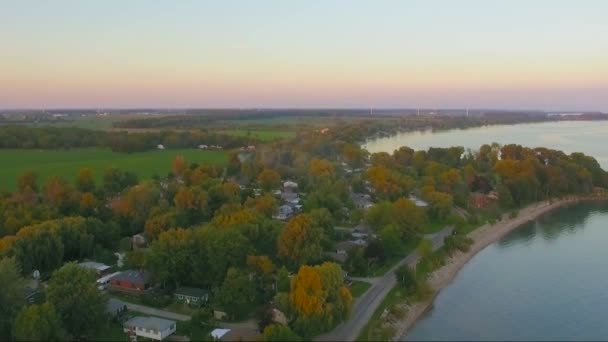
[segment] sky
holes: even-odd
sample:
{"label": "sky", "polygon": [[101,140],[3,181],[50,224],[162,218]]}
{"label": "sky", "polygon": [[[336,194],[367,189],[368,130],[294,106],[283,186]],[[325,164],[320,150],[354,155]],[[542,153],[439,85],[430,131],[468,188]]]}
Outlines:
{"label": "sky", "polygon": [[0,108],[131,108],[135,107],[290,108],[481,108],[608,111],[608,1],[598,0],[560,1],[404,0],[400,1],[316,0],[306,1],[224,0],[216,1],[106,0],[102,1],[62,0],[0,0]]}

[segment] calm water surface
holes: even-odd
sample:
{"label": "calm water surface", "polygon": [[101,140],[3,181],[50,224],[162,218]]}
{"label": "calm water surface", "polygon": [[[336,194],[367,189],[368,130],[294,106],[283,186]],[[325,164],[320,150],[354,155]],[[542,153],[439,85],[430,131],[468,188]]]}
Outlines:
{"label": "calm water surface", "polygon": [[434,132],[415,132],[403,133],[390,137],[371,140],[362,146],[371,152],[392,152],[402,146],[408,146],[416,150],[431,147],[439,147],[462,146],[466,148],[478,149],[482,144],[496,142],[503,144],[516,143],[531,147],[546,147],[564,151],[568,153],[581,152],[595,157],[604,169],[608,169],[608,121],[596,121],[592,122],[552,122],[548,123],[490,126],[460,130],[453,130]]}
{"label": "calm water surface", "polygon": [[408,341],[423,340],[608,340],[608,204],[604,203],[584,203],[558,210],[522,227],[477,254],[458,274],[451,285],[442,290],[435,300],[433,308],[421,319],[403,339]]}

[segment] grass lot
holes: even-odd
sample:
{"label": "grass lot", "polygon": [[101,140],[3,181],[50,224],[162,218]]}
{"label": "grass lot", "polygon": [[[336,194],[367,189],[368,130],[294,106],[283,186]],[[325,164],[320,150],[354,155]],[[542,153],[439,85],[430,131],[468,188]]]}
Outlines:
{"label": "grass lot", "polygon": [[252,137],[258,139],[262,141],[268,141],[284,139],[290,139],[295,137],[295,132],[286,130],[262,130],[236,129],[231,130],[224,130],[219,132],[235,136]]}
{"label": "grass lot", "polygon": [[165,176],[171,169],[171,164],[176,155],[183,155],[188,163],[204,163],[223,164],[227,162],[227,154],[222,151],[203,151],[194,149],[160,150],[128,154],[124,153],[117,153],[106,149],[92,148],[85,149],[57,150],[40,150],[8,149],[0,150],[0,189],[12,190],[16,188],[17,179],[24,171],[31,170],[36,172],[39,177],[39,184],[43,184],[46,179],[52,176],[60,176],[73,181],[80,168],[87,167],[93,168],[96,179],[100,181],[104,170],[108,167],[115,167],[122,170],[134,172],[142,179],[149,178],[155,174]]}
{"label": "grass lot", "polygon": [[370,283],[359,281],[354,281],[350,288],[351,293],[354,299],[359,297],[367,291],[371,285]]}

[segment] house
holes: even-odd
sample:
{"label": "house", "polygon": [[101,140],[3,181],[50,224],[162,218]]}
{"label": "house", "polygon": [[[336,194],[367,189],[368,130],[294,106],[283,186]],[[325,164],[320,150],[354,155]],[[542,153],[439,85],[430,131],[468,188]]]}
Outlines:
{"label": "house", "polygon": [[174,291],[174,295],[177,301],[185,303],[189,305],[197,305],[199,306],[205,303],[209,300],[209,292],[203,289],[187,287],[180,287]]}
{"label": "house", "polygon": [[491,192],[487,194],[481,193],[472,193],[470,199],[470,203],[474,208],[481,209],[488,207],[490,205],[495,203],[498,198],[498,197],[495,192]]}
{"label": "house", "polygon": [[247,150],[252,151],[256,149],[256,146],[252,145],[248,145],[250,146],[247,146]]}
{"label": "house", "polygon": [[298,187],[298,183],[291,181],[286,181],[283,183],[283,187],[284,191],[287,191],[292,192],[296,191]]}
{"label": "house", "polygon": [[297,193],[291,192],[283,192],[281,195],[281,200],[289,204],[297,205],[300,201],[299,196]]}
{"label": "house", "polygon": [[272,313],[272,321],[283,325],[287,325],[288,323],[288,321],[285,314],[280,310],[276,308],[272,308],[271,315]]}
{"label": "house", "polygon": [[201,149],[206,150],[210,147],[208,145],[202,144],[198,146],[200,150]]}
{"label": "house", "polygon": [[142,248],[145,248],[147,244],[147,241],[144,235],[142,234],[134,234],[131,239],[132,249],[134,250]]}
{"label": "house", "polygon": [[155,317],[135,316],[123,324],[123,331],[130,336],[134,336],[147,338],[160,341],[175,333],[176,329],[176,322],[171,320]]}
{"label": "house", "polygon": [[152,277],[150,273],[145,271],[133,270],[128,270],[120,273],[111,278],[108,288],[113,291],[118,291],[125,292],[133,294],[140,294],[144,293],[151,288],[152,282]]}
{"label": "house", "polygon": [[367,194],[364,194],[351,192],[350,197],[353,202],[358,209],[363,209],[365,210],[371,208],[374,204],[375,203],[371,200],[371,196]]}
{"label": "house", "polygon": [[164,145],[160,144],[158,144],[157,147],[157,149],[162,150],[166,149],[165,148]]}
{"label": "house", "polygon": [[257,341],[261,340],[262,335],[255,329],[247,328],[235,328],[231,329],[215,329],[210,333],[215,341],[222,341],[226,342],[239,341]]}
{"label": "house", "polygon": [[109,286],[110,282],[111,279],[115,276],[121,273],[122,272],[114,272],[116,273],[109,274],[102,277],[98,279],[97,280],[96,282],[99,290],[105,290]]}
{"label": "house", "polygon": [[106,304],[105,312],[113,319],[120,317],[123,313],[127,311],[127,307],[125,303],[119,300],[114,298],[110,298]]}
{"label": "house", "polygon": [[82,262],[77,265],[79,266],[86,269],[94,271],[97,277],[98,278],[102,277],[105,275],[107,275],[111,267],[102,263],[96,262],[88,261],[86,262]]}
{"label": "house", "polygon": [[410,195],[409,198],[409,200],[413,202],[417,207],[423,207],[421,208],[428,207],[428,203],[425,201],[416,196],[412,195]]}
{"label": "house", "polygon": [[281,205],[278,210],[278,214],[273,216],[273,218],[280,220],[286,220],[291,217],[294,213],[294,210],[288,205]]}
{"label": "house", "polygon": [[327,134],[330,130],[329,128],[323,128],[318,131],[322,134]]}

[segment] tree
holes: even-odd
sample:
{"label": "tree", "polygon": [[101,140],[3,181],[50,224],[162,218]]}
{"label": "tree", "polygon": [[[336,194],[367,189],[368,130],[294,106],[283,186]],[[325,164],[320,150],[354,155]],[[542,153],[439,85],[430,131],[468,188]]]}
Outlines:
{"label": "tree", "polygon": [[76,187],[79,191],[84,192],[92,192],[95,188],[95,183],[92,169],[88,168],[81,168],[78,173],[76,179]]}
{"label": "tree", "polygon": [[325,159],[321,159],[313,158],[310,162],[309,171],[309,175],[317,182],[324,181],[322,180],[327,180],[333,176],[334,170],[333,166],[330,161]]}
{"label": "tree", "polygon": [[417,248],[418,253],[422,259],[426,259],[430,257],[433,251],[433,247],[431,241],[427,239],[422,239],[419,244]]}
{"label": "tree", "polygon": [[294,341],[302,341],[302,338],[294,332],[287,326],[280,324],[270,324],[264,328],[262,340],[264,341],[271,342]]}
{"label": "tree", "polygon": [[428,211],[430,216],[436,219],[441,220],[445,219],[450,213],[452,209],[453,205],[453,199],[452,195],[443,192],[433,191],[427,195],[425,199],[427,200],[429,204]]}
{"label": "tree", "polygon": [[58,270],[54,272],[49,282],[47,290],[47,300],[57,311],[66,330],[73,337],[79,337],[88,333],[92,333],[99,327],[98,323],[104,319],[106,298],[103,295],[97,288],[95,282],[95,275],[90,271],[79,266],[75,263],[68,263]]}
{"label": "tree", "polygon": [[248,274],[242,270],[232,267],[227,270],[226,276],[218,294],[218,301],[229,313],[240,317],[247,312],[243,309],[248,307],[248,304],[253,303],[256,298],[256,290],[254,285],[250,282]]}
{"label": "tree", "polygon": [[399,284],[403,286],[409,293],[415,291],[416,285],[416,275],[414,271],[407,265],[403,265],[402,267],[398,268],[395,272],[396,277]]}
{"label": "tree", "polygon": [[291,294],[291,300],[294,305],[297,312],[301,315],[305,316],[320,315],[322,312],[326,297],[326,294],[323,289],[320,275],[314,267],[305,265],[301,267],[292,283]]}
{"label": "tree", "polygon": [[382,244],[384,251],[388,257],[392,257],[398,255],[401,248],[402,243],[401,238],[401,233],[399,229],[394,225],[389,225],[385,227],[380,231],[380,236]]}
{"label": "tree", "polygon": [[324,235],[321,227],[314,225],[312,218],[309,214],[299,214],[291,219],[286,225],[279,236],[278,243],[278,255],[290,261],[297,266],[302,265],[320,259],[322,251],[321,244]]}
{"label": "tree", "polygon": [[184,172],[187,168],[187,164],[185,158],[181,155],[177,155],[174,160],[172,164],[172,170],[174,174],[178,176],[182,176]]}
{"label": "tree", "polygon": [[270,191],[270,190],[278,188],[280,184],[281,180],[279,173],[274,170],[270,169],[265,169],[258,175],[257,179],[262,189],[266,191]]}
{"label": "tree", "polygon": [[259,197],[253,198],[247,198],[245,203],[245,207],[255,209],[259,213],[265,216],[270,218],[276,211],[278,205],[277,201],[271,194],[266,194]]}
{"label": "tree", "polygon": [[169,284],[173,287],[178,287],[180,283],[186,282],[190,279],[191,271],[191,258],[192,256],[190,247],[191,243],[191,232],[183,229],[173,229],[160,234],[157,240],[152,243],[146,256],[146,264],[157,280],[165,284]]}
{"label": "tree", "polygon": [[37,174],[32,171],[25,171],[18,179],[18,188],[19,192],[23,192],[28,190],[31,191],[36,192],[38,191]]}
{"label": "tree", "polygon": [[67,339],[59,316],[51,304],[45,303],[40,305],[33,305],[23,308],[15,320],[15,339],[18,341],[59,341]]}
{"label": "tree", "polygon": [[0,339],[5,340],[10,340],[12,328],[11,324],[14,318],[25,303],[24,292],[25,280],[21,277],[19,268],[14,258],[4,258],[0,260]]}

